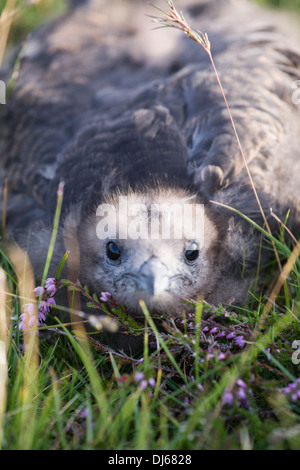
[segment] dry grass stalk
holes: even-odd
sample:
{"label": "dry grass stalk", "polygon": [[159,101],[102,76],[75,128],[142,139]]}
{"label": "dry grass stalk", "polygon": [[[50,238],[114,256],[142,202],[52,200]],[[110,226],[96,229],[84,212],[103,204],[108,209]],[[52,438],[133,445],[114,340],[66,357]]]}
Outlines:
{"label": "dry grass stalk", "polygon": [[8,193],[7,179],[5,179],[3,191],[2,211],[2,234],[3,240],[5,237],[6,227],[7,209],[7,191]]}
{"label": "dry grass stalk", "polygon": [[6,307],[6,276],[3,270],[0,268],[0,448],[2,447],[3,433],[3,428],[4,416],[6,408],[7,386],[8,375],[7,362],[8,337],[9,329]]}
{"label": "dry grass stalk", "polygon": [[6,5],[0,16],[0,68],[1,66],[3,61],[5,50],[6,50],[7,42],[13,18],[15,14],[15,6],[16,0],[7,0]]}
{"label": "dry grass stalk", "polygon": [[285,282],[286,282],[287,278],[294,268],[295,264],[297,260],[300,255],[300,239],[294,247],[292,252],[279,275],[279,276],[271,293],[266,304],[262,313],[258,327],[263,325],[264,320],[270,311],[281,289]]}
{"label": "dry grass stalk", "polygon": [[35,320],[32,325],[32,328],[23,330],[24,340],[25,362],[26,366],[30,372],[29,376],[35,373],[38,367],[38,346],[37,325],[37,309],[35,293],[34,294],[35,283],[33,271],[27,253],[21,249],[18,245],[15,244],[8,249],[8,256],[14,267],[18,279],[19,297],[21,310],[25,315],[25,321],[28,326],[31,315],[25,306],[29,304],[33,305]]}

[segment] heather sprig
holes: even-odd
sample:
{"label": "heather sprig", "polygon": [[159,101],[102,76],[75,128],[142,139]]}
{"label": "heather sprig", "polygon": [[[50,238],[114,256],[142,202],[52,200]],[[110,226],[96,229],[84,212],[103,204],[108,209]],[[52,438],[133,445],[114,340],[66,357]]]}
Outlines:
{"label": "heather sprig", "polygon": [[[76,283],[66,280],[59,280],[55,277],[50,277],[45,280],[44,286],[37,286],[34,290],[36,296],[39,300],[37,317],[35,313],[35,307],[33,303],[24,304],[22,313],[19,318],[19,331],[27,330],[32,328],[36,320],[38,328],[46,325],[46,319],[48,315],[56,305],[55,295],[59,289],[67,286],[74,288],[85,295],[90,301],[89,306],[103,310],[110,315],[99,315],[87,314],[84,312],[77,312],[77,315],[81,318],[88,321],[96,330],[101,331],[102,329],[112,332],[118,331],[118,325],[111,316],[105,305],[101,303],[96,295],[90,296],[87,288],[82,287],[80,283]],[[115,306],[117,305],[109,292],[101,292],[100,299],[104,302],[109,302]],[[35,331],[39,334],[38,330]]]}
{"label": "heather sprig", "polygon": [[222,401],[223,405],[226,405],[230,407],[235,403],[236,403],[238,407],[248,409],[250,406],[248,398],[249,395],[253,395],[251,388],[247,386],[247,385],[240,377],[233,386],[225,389],[222,397]]}
{"label": "heather sprig", "polygon": [[292,382],[280,390],[283,394],[285,394],[288,399],[292,402],[299,402],[300,404],[300,378],[299,378],[294,382]]}
{"label": "heather sprig", "polygon": [[[34,290],[36,297],[40,299],[38,307],[38,312],[36,316],[35,310],[35,306],[33,303],[29,303],[23,304],[22,313],[19,318],[19,330],[29,330],[33,328],[35,321],[37,326],[38,327],[45,326],[45,323],[47,315],[52,309],[56,304],[54,297],[57,290],[56,282],[55,278],[48,278],[45,283],[45,287],[37,286]],[[38,328],[35,333],[39,334]]]}
{"label": "heather sprig", "polygon": [[145,390],[147,387],[154,388],[156,384],[156,382],[154,378],[150,377],[151,378],[146,378],[145,374],[142,372],[137,372],[134,377],[134,381],[141,387],[141,390]]}
{"label": "heather sprig", "polygon": [[82,294],[88,301],[86,307],[100,310],[107,315],[95,315],[86,313],[82,311],[75,313],[80,317],[86,320],[99,331],[104,330],[115,332],[118,330],[118,325],[117,321],[119,318],[128,319],[128,327],[140,328],[139,327],[136,322],[128,316],[122,308],[116,301],[109,292],[100,292],[100,299],[96,293],[91,294],[87,286],[83,286],[79,281],[75,282],[67,279],[63,279],[57,282],[58,288],[66,287]]}

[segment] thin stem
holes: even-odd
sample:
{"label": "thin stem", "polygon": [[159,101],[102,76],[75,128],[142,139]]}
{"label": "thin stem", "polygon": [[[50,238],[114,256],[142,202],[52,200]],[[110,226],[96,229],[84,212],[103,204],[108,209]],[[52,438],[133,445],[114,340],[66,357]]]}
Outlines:
{"label": "thin stem", "polygon": [[55,214],[54,219],[52,232],[49,246],[45,265],[43,274],[42,279],[42,285],[44,284],[45,280],[47,277],[52,257],[57,236],[59,223],[62,204],[63,198],[63,192],[64,184],[62,181],[59,185],[57,193],[57,202]]}

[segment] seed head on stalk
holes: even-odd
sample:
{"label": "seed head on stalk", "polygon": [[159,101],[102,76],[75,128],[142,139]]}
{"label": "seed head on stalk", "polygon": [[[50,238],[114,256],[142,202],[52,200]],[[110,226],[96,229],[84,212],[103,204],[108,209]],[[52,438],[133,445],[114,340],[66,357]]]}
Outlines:
{"label": "seed head on stalk", "polygon": [[207,34],[200,31],[196,31],[191,28],[186,21],[182,12],[179,13],[176,9],[172,0],[167,1],[170,10],[166,11],[160,8],[153,4],[151,4],[154,8],[158,10],[166,16],[162,17],[158,17],[151,15],[146,15],[152,18],[153,22],[160,24],[158,28],[167,27],[172,27],[178,29],[182,31],[191,39],[202,46],[209,55],[211,55],[210,41],[209,40]]}

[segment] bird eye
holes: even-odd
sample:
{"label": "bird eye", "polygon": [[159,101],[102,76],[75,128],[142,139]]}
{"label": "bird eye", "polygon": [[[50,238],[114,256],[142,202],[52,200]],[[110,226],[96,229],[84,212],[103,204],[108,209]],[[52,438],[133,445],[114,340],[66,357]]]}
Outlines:
{"label": "bird eye", "polygon": [[116,243],[115,243],[111,241],[107,243],[106,248],[107,255],[110,259],[115,261],[116,260],[120,257],[121,253],[120,249],[119,248]]}
{"label": "bird eye", "polygon": [[188,262],[192,262],[196,260],[199,256],[200,250],[199,252],[199,247],[197,243],[193,242],[188,248],[185,252],[185,257]]}

